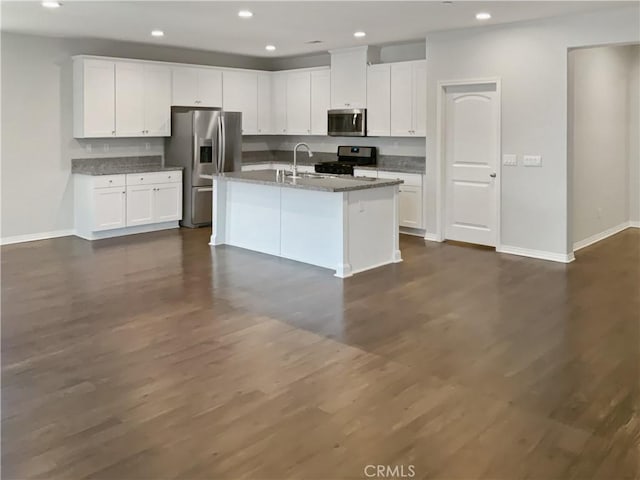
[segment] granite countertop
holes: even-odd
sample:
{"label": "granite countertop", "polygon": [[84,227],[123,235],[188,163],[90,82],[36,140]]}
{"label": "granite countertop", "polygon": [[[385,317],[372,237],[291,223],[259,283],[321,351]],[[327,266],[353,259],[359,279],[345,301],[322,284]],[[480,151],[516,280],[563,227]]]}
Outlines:
{"label": "granite countertop", "polygon": [[341,175],[330,175],[318,174],[318,177],[308,177],[304,176],[294,179],[290,177],[286,177],[284,181],[276,181],[276,170],[256,170],[258,171],[234,172],[225,173],[214,175],[228,181],[232,181],[292,188],[330,192],[342,192],[399,185],[403,181],[395,179],[383,179],[360,177],[356,177]]}
{"label": "granite countertop", "polygon": [[86,175],[112,175],[138,173],[173,171],[182,171],[183,167],[170,166],[172,167],[163,166],[162,157],[159,155],[146,155],[144,156],[112,157],[96,158],[84,158],[72,159],[72,173]]}
{"label": "granite countertop", "polygon": [[123,174],[144,173],[153,172],[176,171],[182,171],[184,167],[165,167],[153,165],[146,166],[142,165],[132,165],[128,166],[116,165],[111,166],[109,165],[103,165],[99,167],[78,167],[73,169],[72,173],[77,174],[97,176],[102,175],[114,175]]}

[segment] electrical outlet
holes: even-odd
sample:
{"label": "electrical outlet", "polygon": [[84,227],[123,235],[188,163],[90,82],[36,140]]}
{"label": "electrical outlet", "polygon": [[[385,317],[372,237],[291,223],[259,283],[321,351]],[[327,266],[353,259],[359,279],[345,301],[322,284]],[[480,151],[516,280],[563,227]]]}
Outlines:
{"label": "electrical outlet", "polygon": [[145,143],[145,148],[147,151],[151,149],[151,144],[148,142]]}
{"label": "electrical outlet", "polygon": [[104,152],[108,152],[109,150],[109,144],[105,143],[104,145],[103,143],[103,150]]}
{"label": "electrical outlet", "polygon": [[541,167],[541,159],[542,157],[538,155],[524,155],[523,158],[523,165],[527,167]]}
{"label": "electrical outlet", "polygon": [[513,154],[504,154],[503,157],[503,165],[508,166],[517,166],[517,155]]}
{"label": "electrical outlet", "polygon": [[92,145],[90,144],[86,144],[85,147],[85,149],[87,153],[91,153],[92,151]]}

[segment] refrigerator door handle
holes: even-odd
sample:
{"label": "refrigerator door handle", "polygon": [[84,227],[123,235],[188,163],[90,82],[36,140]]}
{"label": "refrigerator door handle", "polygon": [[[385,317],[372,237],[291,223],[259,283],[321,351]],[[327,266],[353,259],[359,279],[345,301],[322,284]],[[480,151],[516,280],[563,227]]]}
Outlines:
{"label": "refrigerator door handle", "polygon": [[217,134],[218,138],[217,145],[217,172],[222,174],[223,168],[223,153],[222,144],[223,140],[222,127],[222,115],[219,115],[218,120],[218,130]]}
{"label": "refrigerator door handle", "polygon": [[221,134],[220,140],[221,150],[221,171],[224,171],[224,167],[226,158],[226,130],[224,114],[222,112],[220,116]]}

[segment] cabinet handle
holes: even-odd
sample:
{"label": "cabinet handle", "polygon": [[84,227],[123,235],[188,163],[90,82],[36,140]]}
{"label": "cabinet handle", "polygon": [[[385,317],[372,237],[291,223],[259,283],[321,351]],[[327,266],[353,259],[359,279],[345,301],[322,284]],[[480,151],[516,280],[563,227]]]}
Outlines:
{"label": "cabinet handle", "polygon": [[122,191],[122,194],[125,195],[126,193],[126,191]]}

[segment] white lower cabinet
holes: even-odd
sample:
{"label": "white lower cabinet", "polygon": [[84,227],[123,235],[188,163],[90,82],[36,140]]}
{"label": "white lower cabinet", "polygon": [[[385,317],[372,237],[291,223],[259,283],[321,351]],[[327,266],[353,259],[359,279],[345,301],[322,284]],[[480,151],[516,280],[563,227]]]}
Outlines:
{"label": "white lower cabinet", "polygon": [[181,220],[182,216],[182,184],[172,183],[160,184],[155,186],[154,211],[154,218],[156,222],[164,222]]}
{"label": "white lower cabinet", "polygon": [[144,225],[154,223],[154,201],[155,187],[151,185],[136,185],[126,187],[127,226]]}
{"label": "white lower cabinet", "polygon": [[409,173],[397,173],[378,170],[362,169],[354,169],[354,176],[361,176],[403,180],[404,183],[399,186],[398,212],[399,220],[399,226],[414,229],[424,229],[423,202],[423,176],[419,174]]}
{"label": "white lower cabinet", "polygon": [[182,217],[182,172],[178,171],[152,172],[141,174],[97,176],[83,175],[75,175],[74,189],[75,205],[75,228],[77,236],[91,240],[141,232],[140,227],[146,226],[147,230],[176,227],[178,222]]}
{"label": "white lower cabinet", "polygon": [[93,231],[100,231],[126,227],[126,191],[124,186],[120,187],[115,187],[97,188],[93,190],[93,206],[94,208],[93,221],[90,223]]}

